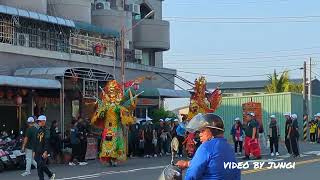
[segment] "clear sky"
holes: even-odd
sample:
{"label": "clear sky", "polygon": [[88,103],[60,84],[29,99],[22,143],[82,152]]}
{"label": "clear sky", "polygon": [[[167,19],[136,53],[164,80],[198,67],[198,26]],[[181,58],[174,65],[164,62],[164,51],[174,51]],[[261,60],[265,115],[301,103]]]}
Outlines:
{"label": "clear sky", "polygon": [[[164,53],[164,66],[170,68],[174,68],[178,70],[178,74],[191,81],[200,75],[181,72],[182,71],[204,74],[212,74],[207,77],[208,81],[218,81],[218,82],[229,81],[267,79],[267,76],[260,76],[264,74],[272,73],[274,69],[280,72],[286,69],[290,71],[291,78],[297,78],[302,77],[302,70],[294,70],[303,66],[303,61],[312,57],[315,64],[314,72],[320,74],[320,68],[317,64],[320,60],[320,0],[165,0],[163,3],[163,18],[170,21],[171,49]],[[167,107],[171,109],[178,106],[185,105],[187,101],[173,100],[168,103]],[[175,82],[185,88],[191,88],[178,80]],[[211,75],[220,75],[221,77],[213,76]],[[238,77],[228,77],[230,76],[240,76]]]}

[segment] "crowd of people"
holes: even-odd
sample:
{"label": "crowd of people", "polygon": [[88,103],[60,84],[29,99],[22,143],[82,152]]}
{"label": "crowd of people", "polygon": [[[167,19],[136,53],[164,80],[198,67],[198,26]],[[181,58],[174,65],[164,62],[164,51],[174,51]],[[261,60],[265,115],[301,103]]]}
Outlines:
{"label": "crowd of people", "polygon": [[[48,168],[46,164],[49,153],[51,158],[57,162],[61,161],[63,144],[65,148],[69,147],[73,152],[68,164],[71,166],[78,165],[86,165],[87,163],[85,159],[87,147],[87,139],[90,132],[90,123],[89,119],[73,119],[70,128],[65,132],[66,136],[62,138],[58,127],[59,127],[58,121],[53,121],[49,129],[45,128],[46,117],[42,115],[38,117],[29,117],[27,121],[28,124],[22,149],[26,154],[26,171],[21,175],[25,176],[30,175],[31,164],[38,169],[39,178],[43,180],[45,172],[52,180],[56,176]],[[177,119],[172,120],[168,119],[164,120],[160,119],[159,124],[153,124],[152,121],[140,122],[133,124],[128,127],[128,157],[140,156],[148,158],[174,154],[181,157],[185,154],[191,159],[195,154],[202,143],[200,131],[191,132],[186,130],[187,122],[185,116],[181,122]],[[258,122],[254,113],[250,112],[248,115],[248,121],[242,122],[241,118],[236,117],[230,133],[234,143],[234,153],[240,155],[244,152],[244,159],[249,159],[251,155],[257,159],[261,159],[261,147],[266,143],[263,137],[264,131],[263,127]],[[300,136],[298,124],[298,118],[296,114],[286,113],[283,115],[286,119],[284,133],[285,137],[284,141],[288,152],[292,157],[299,157],[300,154],[299,149],[298,140]],[[271,115],[270,120],[267,126],[267,139],[271,156],[279,156],[280,125],[275,115]],[[309,121],[310,143],[320,143],[320,113],[317,113],[314,120]],[[179,148],[177,152],[172,152],[171,145],[174,141],[179,143]]]}
{"label": "crowd of people", "polygon": [[160,119],[159,124],[155,125],[150,121],[142,123],[137,122],[129,127],[129,156],[132,157],[136,156],[153,157],[167,155],[171,155],[171,144],[172,140],[176,138],[177,142],[179,142],[179,148],[178,152],[175,152],[176,156],[182,157],[184,151],[183,147],[187,147],[190,153],[191,151],[190,157],[194,153],[197,142],[196,135],[187,133],[185,129],[186,122],[184,118],[180,124],[178,118],[172,121],[167,119],[167,120]]}
{"label": "crowd of people", "polygon": [[[259,160],[261,157],[261,148],[264,147],[269,146],[271,156],[279,156],[279,142],[281,133],[280,125],[275,115],[271,115],[267,127],[268,130],[267,133],[264,132],[264,128],[258,122],[256,118],[254,113],[250,112],[248,115],[248,120],[245,124],[238,117],[234,119],[234,124],[231,129],[230,133],[234,143],[234,152],[239,155],[243,154],[242,153],[242,149],[244,149],[244,159],[249,159],[249,156],[252,155]],[[285,121],[284,140],[287,151],[292,157],[299,157],[300,155],[298,142],[299,142],[300,133],[299,132],[298,118],[296,114],[286,113],[284,115]],[[309,125],[310,143],[320,143],[320,113],[315,114],[315,119],[309,120]],[[264,133],[267,134],[267,139],[264,138]]]}

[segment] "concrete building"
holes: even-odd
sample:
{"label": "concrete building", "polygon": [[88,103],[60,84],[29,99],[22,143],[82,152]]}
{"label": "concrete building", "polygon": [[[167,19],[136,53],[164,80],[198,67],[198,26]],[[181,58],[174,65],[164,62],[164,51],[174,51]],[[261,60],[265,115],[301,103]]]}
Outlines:
{"label": "concrete building", "polygon": [[[125,28],[125,80],[132,80],[136,78],[149,76],[151,80],[146,80],[139,86],[141,90],[146,89],[153,89],[155,93],[144,97],[142,93],[136,115],[141,115],[148,109],[160,107],[164,98],[158,90],[163,88],[167,93],[165,98],[176,97],[176,92],[172,83],[176,70],[163,68],[163,51],[170,50],[170,29],[169,22],[162,20],[162,0],[36,0],[0,0],[0,114],[8,114],[4,123],[16,130],[18,127],[13,122],[21,127],[25,118],[32,114],[46,113],[50,121],[56,119],[62,121],[62,126],[67,125],[71,120],[72,116],[80,116],[88,119],[94,110],[93,99],[99,92],[98,86],[103,86],[109,79],[116,79],[121,81],[120,66],[121,48],[119,40],[121,29]],[[154,14],[147,19],[143,18],[153,10]]]}

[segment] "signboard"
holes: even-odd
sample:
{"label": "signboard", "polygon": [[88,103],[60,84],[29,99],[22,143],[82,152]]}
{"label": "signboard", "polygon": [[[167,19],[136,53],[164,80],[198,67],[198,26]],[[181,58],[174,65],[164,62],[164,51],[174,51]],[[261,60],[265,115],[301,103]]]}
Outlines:
{"label": "signboard", "polygon": [[144,106],[158,106],[159,102],[159,100],[157,99],[140,98],[138,98],[138,102],[137,105]]}
{"label": "signboard", "polygon": [[91,98],[98,97],[98,81],[94,80],[83,79],[83,97],[86,98]]}
{"label": "signboard", "polygon": [[98,139],[94,138],[90,137],[92,138],[87,138],[87,150],[86,154],[85,159],[88,160],[96,159],[98,153],[97,144],[97,140]]}
{"label": "signboard", "polygon": [[242,104],[243,112],[243,121],[245,125],[248,121],[248,115],[246,115],[250,112],[253,112],[255,115],[257,121],[261,127],[263,127],[262,118],[262,110],[261,103],[251,102],[246,103]]}

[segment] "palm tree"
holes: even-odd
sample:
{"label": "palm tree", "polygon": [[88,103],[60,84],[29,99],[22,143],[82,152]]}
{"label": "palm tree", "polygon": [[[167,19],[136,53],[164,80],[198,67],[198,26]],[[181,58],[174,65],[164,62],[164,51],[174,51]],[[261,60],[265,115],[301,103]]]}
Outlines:
{"label": "palm tree", "polygon": [[271,74],[268,78],[269,78],[269,83],[266,87],[266,92],[268,93],[272,93],[291,92],[296,92],[301,93],[303,89],[303,85],[301,84],[297,84],[290,82],[289,78],[289,74],[288,71],[284,71],[281,75],[279,79],[278,76],[280,75],[278,75],[275,70],[272,76]]}

